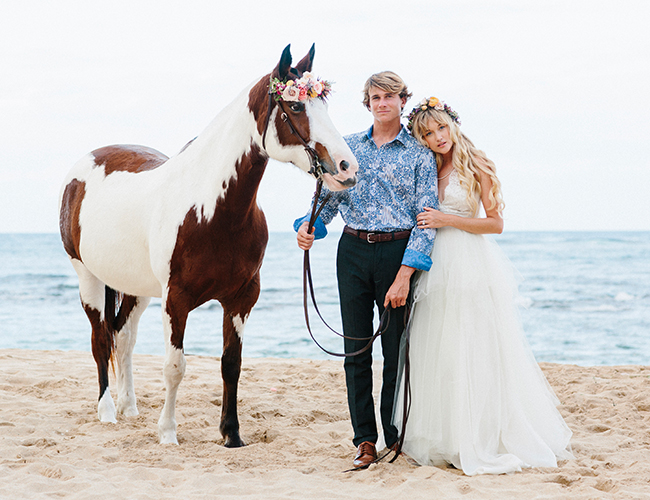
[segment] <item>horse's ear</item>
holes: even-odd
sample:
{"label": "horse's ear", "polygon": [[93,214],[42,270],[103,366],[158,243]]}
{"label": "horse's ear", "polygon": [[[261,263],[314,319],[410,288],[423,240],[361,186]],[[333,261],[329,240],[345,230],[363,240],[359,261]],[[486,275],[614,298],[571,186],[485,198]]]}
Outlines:
{"label": "horse's ear", "polygon": [[298,71],[305,72],[311,72],[314,57],[315,53],[315,42],[311,47],[307,55],[295,66]]}
{"label": "horse's ear", "polygon": [[282,55],[278,64],[274,70],[271,76],[283,80],[284,80],[291,68],[292,59],[290,51],[290,44],[284,48]]}

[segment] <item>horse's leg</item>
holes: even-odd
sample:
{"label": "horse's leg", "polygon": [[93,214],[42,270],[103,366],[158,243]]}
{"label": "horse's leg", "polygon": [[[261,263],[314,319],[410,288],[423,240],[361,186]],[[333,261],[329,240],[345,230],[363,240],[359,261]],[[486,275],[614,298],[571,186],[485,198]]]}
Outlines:
{"label": "horse's leg", "polygon": [[79,278],[79,289],[81,301],[92,328],[92,338],[91,343],[93,356],[97,365],[99,384],[98,416],[100,421],[116,423],[116,409],[110,393],[108,369],[113,343],[113,334],[104,319],[106,295],[106,286],[87,269],[83,263],[75,259],[71,259],[72,264]]}
{"label": "horse's leg", "polygon": [[185,372],[186,363],[183,351],[183,341],[185,325],[190,309],[180,293],[175,293],[169,290],[163,295],[162,306],[163,327],[165,336],[166,357],[163,369],[163,374],[165,381],[166,393],[164,406],[158,424],[160,444],[178,444],[176,432],[175,406],[178,388]]}
{"label": "horse's leg", "polygon": [[251,310],[259,297],[260,288],[259,273],[238,295],[236,300],[222,303],[224,311],[223,324],[223,351],[221,359],[221,367],[223,382],[223,391],[222,412],[220,426],[220,431],[225,440],[225,447],[238,447],[246,445],[240,438],[237,408],[238,383],[241,370],[241,360],[243,333],[245,325]]}
{"label": "horse's leg", "polygon": [[138,416],[133,377],[132,355],[137,337],[137,329],[140,318],[150,302],[150,297],[137,297],[125,294],[116,320],[116,333],[115,340],[117,367],[117,388],[118,392],[117,403],[117,411],[127,416]]}

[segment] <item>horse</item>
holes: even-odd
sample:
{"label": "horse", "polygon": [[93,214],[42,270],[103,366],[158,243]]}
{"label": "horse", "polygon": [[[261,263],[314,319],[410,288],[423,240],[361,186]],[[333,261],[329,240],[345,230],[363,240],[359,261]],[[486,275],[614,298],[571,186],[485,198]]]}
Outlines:
{"label": "horse", "polygon": [[[358,162],[328,116],[326,100],[329,83],[311,76],[315,45],[293,68],[289,44],[272,72],[253,82],[225,107],[199,136],[188,143],[177,155],[170,158],[154,149],[136,145],[113,145],[94,150],[77,162],[65,178],[59,198],[60,230],[63,246],[78,277],[81,303],[92,327],[91,348],[99,379],[98,417],[100,421],[116,423],[117,412],[127,417],[138,415],[132,370],[132,356],[139,320],[152,297],[160,297],[165,344],[163,375],[166,391],[164,405],[157,425],[160,444],[178,444],[175,411],[178,388],[187,367],[182,346],[188,313],[209,300],[219,300],[223,309],[223,347],[221,366],[223,383],[222,410],[219,428],[226,447],[244,446],[239,431],[237,396],[244,327],[260,292],[260,270],[268,238],[268,229],[263,211],[257,206],[257,192],[269,158],[295,165],[305,172],[321,177],[330,190],[339,191],[355,185]],[[117,385],[117,407],[111,396],[109,385],[109,364],[114,368]]]}

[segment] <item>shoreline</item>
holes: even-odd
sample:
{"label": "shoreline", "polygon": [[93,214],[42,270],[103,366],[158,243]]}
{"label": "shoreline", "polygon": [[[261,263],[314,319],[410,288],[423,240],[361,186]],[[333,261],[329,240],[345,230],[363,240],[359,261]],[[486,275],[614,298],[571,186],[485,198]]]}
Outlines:
{"label": "shoreline", "polygon": [[0,498],[42,498],[54,496],[67,499],[128,497],[140,499],[195,498],[302,498],[307,497],[340,499],[364,497],[387,498],[565,498],[578,499],[611,498],[650,499],[650,367],[633,365],[588,367],[548,363],[539,363],[562,404],[559,409],[574,434],[571,443],[576,460],[560,461],[557,468],[539,468],[508,475],[467,477],[453,468],[412,466],[403,456],[392,464],[381,462],[364,471],[348,473],[354,453],[341,360],[243,358],[239,389],[239,413],[242,438],[249,444],[240,449],[226,449],[218,429],[222,397],[219,358],[188,354],[186,374],[178,392],[177,413],[179,446],[160,446],[157,441],[157,421],[163,404],[162,356],[134,354],[134,377],[140,415],[129,418],[118,416],[118,424],[101,424],[96,417],[97,379],[92,353],[79,351],[39,351],[0,348],[0,431],[2,460]]}

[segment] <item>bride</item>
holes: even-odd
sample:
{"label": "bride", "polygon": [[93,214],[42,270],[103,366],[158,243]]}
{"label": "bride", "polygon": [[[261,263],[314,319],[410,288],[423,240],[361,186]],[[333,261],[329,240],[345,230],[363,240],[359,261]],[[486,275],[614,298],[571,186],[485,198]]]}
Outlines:
{"label": "bride", "polygon": [[[540,369],[524,337],[515,303],[517,288],[516,272],[495,242],[484,234],[503,232],[501,191],[494,164],[460,131],[458,114],[446,104],[433,97],[423,101],[410,113],[408,127],[419,141],[437,154],[440,210],[426,209],[417,218],[419,227],[438,229],[432,253],[433,268],[421,276],[414,289],[414,307],[410,324],[410,409],[401,450],[422,465],[451,464],[468,475],[508,473],[527,467],[556,467],[558,459],[572,458],[568,445],[572,434],[556,408],[559,402]],[[394,422],[398,429],[402,428],[405,385],[402,379],[396,398]],[[484,207],[485,217],[479,216],[480,205]]]}

